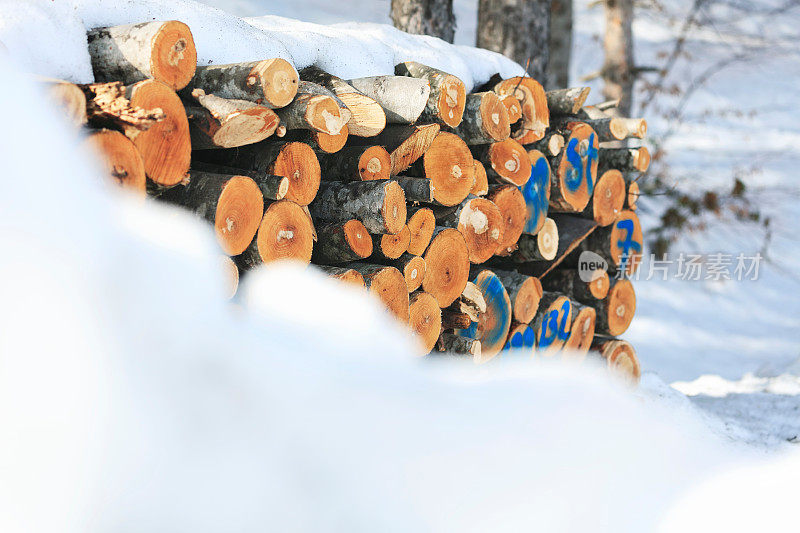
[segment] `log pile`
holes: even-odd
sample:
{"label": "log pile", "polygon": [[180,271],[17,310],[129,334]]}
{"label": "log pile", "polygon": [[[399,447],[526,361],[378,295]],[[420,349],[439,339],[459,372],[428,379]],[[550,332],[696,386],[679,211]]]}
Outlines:
{"label": "log pile", "polygon": [[[97,83],[79,86],[56,80],[40,80],[71,121],[88,131],[86,142],[101,159],[110,179],[145,196],[187,208],[212,225],[225,260],[221,262],[235,294],[239,276],[261,264],[285,258],[311,264],[331,277],[366,289],[413,332],[422,354],[447,352],[483,362],[501,354],[583,357],[590,352],[635,381],[640,371],[634,348],[618,337],[626,331],[635,313],[635,293],[629,277],[639,265],[643,238],[636,211],[637,188],[631,176],[648,170],[648,149],[619,146],[621,140],[645,137],[646,121],[607,115],[608,106],[587,106],[588,87],[546,92],[532,77],[493,78],[470,93],[458,77],[412,61],[398,64],[393,75],[344,80],[313,66],[297,72],[289,62],[274,58],[240,64],[197,66],[191,30],[178,20],[93,29],[87,38]],[[590,251],[608,267],[587,275],[580,253]]]}

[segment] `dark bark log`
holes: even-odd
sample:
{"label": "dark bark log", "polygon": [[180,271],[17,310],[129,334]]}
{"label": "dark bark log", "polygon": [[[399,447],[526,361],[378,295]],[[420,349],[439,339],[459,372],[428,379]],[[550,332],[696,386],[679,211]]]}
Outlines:
{"label": "dark bark log", "polygon": [[551,0],[480,0],[478,6],[478,23],[477,46],[498,52],[527,67],[527,71],[535,79],[544,81],[549,59],[549,46]]}
{"label": "dark bark log", "polygon": [[535,276],[541,279],[565,260],[597,227],[596,222],[578,217],[574,215],[552,213],[551,217],[558,230],[558,247],[555,257],[551,262],[539,263],[519,264],[518,269],[522,272]]}
{"label": "dark bark log", "polygon": [[391,16],[393,24],[396,28],[411,34],[426,35],[437,37],[447,42],[452,43],[454,39],[456,21],[453,9],[453,0],[391,0]]}
{"label": "dark bark log", "polygon": [[248,100],[274,109],[286,106],[294,99],[298,89],[298,76],[293,66],[284,59],[274,58],[260,61],[220,65],[198,66],[195,76],[185,90],[187,93],[197,87],[209,94],[214,94],[220,97],[227,98]]}
{"label": "dark bark log", "polygon": [[316,228],[317,240],[312,256],[312,262],[319,264],[341,264],[360,260],[370,256],[373,251],[373,243],[370,235],[362,223],[354,219],[342,223],[338,222],[320,225]]}
{"label": "dark bark log", "polygon": [[254,180],[259,187],[265,200],[274,201],[280,200],[284,198],[288,191],[290,183],[289,179],[283,176],[277,176],[258,171],[239,169],[222,165],[217,165],[196,160],[191,163],[191,170],[221,174],[238,175],[242,175],[247,176]]}
{"label": "dark bark log", "polygon": [[549,111],[551,115],[573,115],[579,112],[590,92],[590,87],[576,87],[570,88],[551,90],[546,92],[547,104]]}
{"label": "dark bark log", "polygon": [[365,225],[370,233],[398,233],[405,227],[406,217],[406,209],[405,196],[402,189],[395,181],[378,181],[354,182],[324,182],[316,199],[309,207],[313,220],[336,222],[356,218]]}
{"label": "dark bark log", "polygon": [[434,194],[431,180],[426,178],[400,176],[395,179],[404,191],[407,202],[416,202],[430,204],[434,204]]}
{"label": "dark bark log", "polygon": [[595,271],[593,280],[588,283],[582,279],[578,270],[572,269],[556,269],[542,279],[542,285],[544,289],[553,292],[560,292],[568,296],[573,300],[588,304],[595,303],[607,296],[610,286],[610,279],[607,273],[601,270]]}
{"label": "dark bark log", "polygon": [[541,140],[526,146],[529,149],[535,149],[548,157],[554,157],[560,154],[565,144],[565,138],[560,134],[552,131],[547,133]]}
{"label": "dark bark log", "polygon": [[649,150],[645,147],[637,148],[602,148],[599,153],[600,163],[599,169],[602,172],[612,169],[616,169],[622,172],[646,172],[649,167],[650,161],[650,155]]}
{"label": "dark bark log", "polygon": [[477,340],[461,336],[448,332],[442,332],[436,344],[437,350],[441,352],[447,352],[458,355],[466,355],[471,357],[477,362],[482,359],[482,351],[481,342]]}
{"label": "dark bark log", "polygon": [[351,113],[344,103],[330,91],[319,85],[302,80],[298,85],[297,95],[291,103],[277,111],[282,123],[288,130],[299,129],[310,130],[332,135],[338,135],[351,117]]}
{"label": "dark bark log", "polygon": [[510,122],[507,109],[496,93],[489,91],[480,93],[474,93],[467,95],[463,118],[458,127],[454,128],[453,132],[460,136],[468,145],[477,144],[488,144],[505,140],[510,136]]}
{"label": "dark bark log", "polygon": [[373,146],[362,145],[358,146],[348,146],[333,154],[318,154],[321,167],[325,169],[324,179],[328,179],[344,181],[364,181],[389,179],[391,172],[391,155],[381,146]]}

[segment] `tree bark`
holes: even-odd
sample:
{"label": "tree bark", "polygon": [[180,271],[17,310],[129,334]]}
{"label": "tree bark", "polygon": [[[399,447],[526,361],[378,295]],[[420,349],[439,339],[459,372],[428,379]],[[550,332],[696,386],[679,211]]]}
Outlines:
{"label": "tree bark", "polygon": [[549,38],[549,58],[545,85],[550,89],[568,87],[572,47],[573,27],[573,0],[552,0],[550,13]]}
{"label": "tree bark", "polygon": [[632,108],[633,87],[635,79],[634,70],[633,43],[632,25],[634,13],[634,0],[604,0],[605,16],[605,23],[604,50],[605,58],[602,70],[604,83],[603,96],[608,100],[620,100],[617,108],[610,111],[613,115],[625,117],[630,116]]}
{"label": "tree bark", "polygon": [[478,6],[478,21],[477,46],[498,52],[527,67],[528,73],[537,81],[544,81],[549,60],[549,45],[551,0],[480,0]]}
{"label": "tree bark", "polygon": [[578,270],[574,269],[556,269],[543,278],[542,285],[545,290],[552,291],[558,291],[563,293],[572,299],[587,304],[595,303],[607,296],[610,286],[610,278],[606,272],[601,270],[595,271],[595,278],[590,282],[583,281]]}
{"label": "tree bark", "polygon": [[[573,87],[575,88],[561,88],[547,91],[546,94],[548,109],[551,115],[574,115],[578,113],[585,102],[590,92],[590,87]],[[565,0],[556,0],[560,2]],[[560,86],[565,87],[567,84]]]}
{"label": "tree bark", "polygon": [[447,42],[452,43],[454,39],[456,21],[453,9],[453,0],[391,0],[391,16],[393,24],[396,28],[411,34],[426,35],[437,37]]}
{"label": "tree bark", "polygon": [[355,218],[361,221],[370,233],[377,234],[383,233],[398,234],[405,226],[407,213],[404,192],[396,182],[390,180],[382,181],[350,182],[324,182],[316,199],[309,207],[312,217],[316,220],[327,222],[337,222]]}
{"label": "tree bark", "polygon": [[331,135],[338,135],[351,117],[351,113],[344,103],[330,91],[319,85],[311,82],[301,81],[298,86],[297,94],[291,103],[277,111],[282,124],[286,126],[287,130],[300,129],[316,131]]}
{"label": "tree bark", "polygon": [[441,352],[448,352],[457,355],[466,355],[472,357],[475,362],[479,362],[482,358],[482,347],[480,341],[466,337],[456,335],[450,332],[442,332],[436,344],[436,349]]}
{"label": "tree bark", "polygon": [[317,236],[317,242],[313,250],[312,259],[314,263],[323,264],[338,264],[361,260],[371,255],[373,251],[373,244],[369,233],[362,223],[354,219],[342,223],[338,222],[321,225],[316,228]]}
{"label": "tree bark", "polygon": [[419,118],[425,121],[439,123],[454,128],[461,123],[465,106],[466,94],[465,84],[457,77],[442,71],[413,61],[408,61],[395,66],[395,74],[426,80],[430,86],[430,92],[426,106]]}
{"label": "tree bark", "polygon": [[360,92],[378,103],[384,111],[387,123],[404,124],[412,124],[416,122],[426,107],[431,93],[431,88],[428,80],[402,76],[377,76],[352,79],[347,82]]}
{"label": "tree bark", "polygon": [[600,149],[599,157],[600,161],[599,168],[601,172],[614,169],[624,172],[646,172],[649,167],[651,157],[648,149],[645,146],[637,148],[606,148]]}
{"label": "tree bark", "polygon": [[189,92],[195,88],[203,89],[206,93],[228,98],[248,100],[274,109],[284,107],[293,101],[298,89],[298,75],[293,66],[285,59],[276,58],[253,62],[203,66],[198,67],[195,76],[185,90]]}
{"label": "tree bark", "polygon": [[254,180],[259,187],[265,200],[275,201],[283,199],[287,194],[290,184],[290,180],[284,176],[277,176],[258,171],[239,169],[222,165],[217,165],[194,160],[191,165],[191,170],[208,172],[218,174],[241,175],[247,176]]}

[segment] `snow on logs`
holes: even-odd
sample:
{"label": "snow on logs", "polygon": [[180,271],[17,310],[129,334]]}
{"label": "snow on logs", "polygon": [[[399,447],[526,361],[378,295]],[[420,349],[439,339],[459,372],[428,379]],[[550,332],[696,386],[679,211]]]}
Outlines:
{"label": "snow on logs", "polygon": [[[647,134],[646,120],[613,116],[607,105],[587,106],[588,87],[544,91],[539,82],[527,76],[505,79],[496,76],[470,92],[457,76],[410,60],[395,66],[394,74],[345,80],[312,65],[297,72],[290,62],[276,58],[222,65],[198,66],[190,29],[178,21],[166,21],[96,29],[89,33],[90,54],[97,81],[106,82],[80,86],[57,80],[39,80],[76,128],[89,128],[85,143],[94,151],[111,183],[187,208],[214,227],[230,281],[244,271],[281,258],[313,264],[333,278],[369,291],[410,330],[422,353],[445,350],[483,362],[508,349],[550,356],[562,349],[581,356],[591,349],[606,359],[608,366],[635,377],[640,371],[631,345],[613,337],[627,330],[635,312],[635,295],[630,281],[642,254],[643,236],[635,210],[640,184],[629,174],[645,172],[651,156],[645,147],[634,145]],[[587,279],[576,256],[590,250],[607,263],[609,272],[595,271]]]}

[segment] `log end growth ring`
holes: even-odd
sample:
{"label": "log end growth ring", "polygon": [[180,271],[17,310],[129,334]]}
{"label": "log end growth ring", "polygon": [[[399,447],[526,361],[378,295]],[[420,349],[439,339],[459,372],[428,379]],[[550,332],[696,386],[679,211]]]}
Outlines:
{"label": "log end growth ring", "polygon": [[152,54],[150,58],[150,70],[153,77],[169,86],[173,90],[177,91],[184,88],[191,81],[195,74],[197,63],[197,54],[194,41],[189,27],[181,21],[166,21],[153,37]]}
{"label": "log end growth ring", "polygon": [[251,178],[244,176],[233,176],[225,184],[218,200],[215,215],[215,232],[224,252],[230,255],[237,255],[244,252],[256,234],[264,211],[264,203],[263,196],[259,187]]}
{"label": "log end growth ring", "polygon": [[313,230],[311,220],[300,206],[293,202],[286,200],[282,200],[270,204],[266,211],[259,227],[256,239],[257,248],[262,261],[267,262],[284,259],[296,260],[305,263],[309,263],[311,259],[313,243]]}

